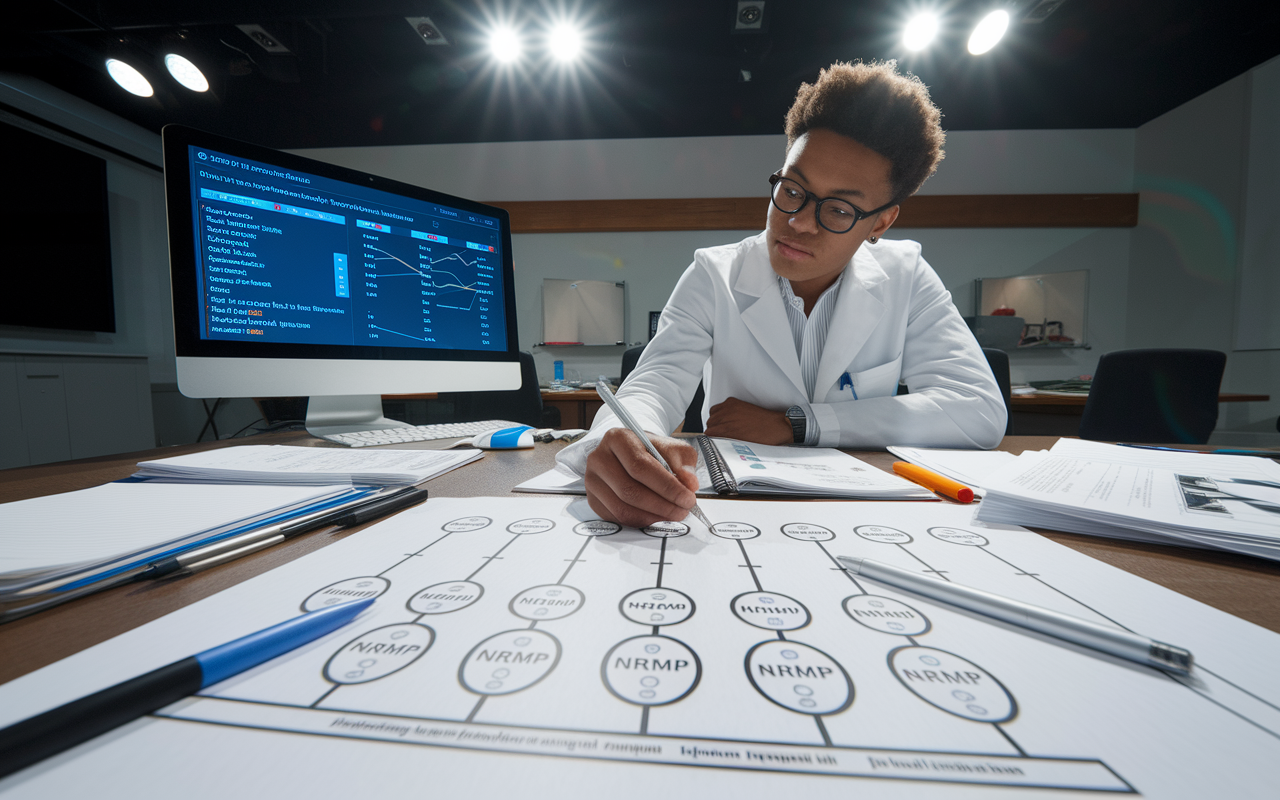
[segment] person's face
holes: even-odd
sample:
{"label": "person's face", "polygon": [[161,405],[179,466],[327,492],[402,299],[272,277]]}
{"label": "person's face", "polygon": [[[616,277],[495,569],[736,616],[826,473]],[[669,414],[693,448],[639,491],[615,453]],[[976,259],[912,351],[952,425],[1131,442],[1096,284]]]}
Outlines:
{"label": "person's face", "polygon": [[[848,233],[836,234],[818,225],[812,198],[798,213],[786,215],[770,202],[766,236],[771,265],[777,274],[791,281],[794,292],[822,291],[834,281],[861,244],[869,237],[882,235],[896,218],[899,208],[895,206],[861,220]],[[878,208],[892,200],[890,160],[854,140],[825,129],[814,129],[798,138],[790,150],[781,174],[795,181],[821,199],[832,197],[843,199],[863,210]]]}

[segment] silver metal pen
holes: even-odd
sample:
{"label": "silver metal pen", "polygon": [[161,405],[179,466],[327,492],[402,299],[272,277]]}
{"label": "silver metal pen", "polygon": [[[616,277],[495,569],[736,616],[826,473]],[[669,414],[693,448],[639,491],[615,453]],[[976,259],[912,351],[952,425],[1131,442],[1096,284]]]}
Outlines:
{"label": "silver metal pen", "polygon": [[[616,398],[607,382],[602,378],[596,382],[597,393],[624,425],[639,437],[649,454],[657,460],[669,473],[676,475],[673,469],[654,446],[643,429]],[[712,524],[696,503],[689,511],[710,530]]]}
{"label": "silver metal pen", "polygon": [[1067,641],[1139,663],[1182,674],[1189,674],[1193,666],[1193,655],[1187,650],[1126,631],[1102,625],[1076,617],[1007,598],[977,589],[944,581],[870,559],[838,556],[837,560],[851,573],[885,584]]}

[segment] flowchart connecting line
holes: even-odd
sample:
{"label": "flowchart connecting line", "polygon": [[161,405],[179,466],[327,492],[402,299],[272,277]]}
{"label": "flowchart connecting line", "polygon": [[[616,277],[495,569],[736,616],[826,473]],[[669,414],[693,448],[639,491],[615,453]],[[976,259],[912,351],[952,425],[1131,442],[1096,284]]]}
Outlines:
{"label": "flowchart connecting line", "polygon": [[[1120,626],[1123,613],[1095,611],[1099,603],[1052,583],[1064,575],[1043,558],[1052,544],[1028,532],[958,524],[963,510],[936,504],[858,504],[854,519],[847,504],[707,501],[712,531],[673,521],[637,530],[580,515],[586,504],[558,499],[435,500],[287,567],[299,607],[309,610],[365,597],[380,597],[373,614],[307,650],[164,710],[157,715],[215,726],[419,746],[427,753],[444,749],[883,781],[1133,793],[1146,791],[1133,774],[1132,738],[1079,737],[1081,719],[1102,718],[1131,701],[1133,714],[1166,707],[1193,727],[1167,726],[1171,741],[1148,746],[1171,749],[1210,729],[1233,752],[1279,748],[1280,709],[1262,693],[1209,671],[1187,686],[1162,673],[1056,643],[863,580],[839,568],[836,554],[875,558],[959,582],[1021,587],[1023,599]],[[276,598],[278,586],[254,591]]]}

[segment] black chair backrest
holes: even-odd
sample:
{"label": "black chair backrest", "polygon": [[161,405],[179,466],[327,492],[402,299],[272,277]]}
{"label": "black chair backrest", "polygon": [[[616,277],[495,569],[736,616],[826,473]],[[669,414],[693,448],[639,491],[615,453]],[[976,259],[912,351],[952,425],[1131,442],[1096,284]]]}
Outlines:
{"label": "black chair backrest", "polygon": [[1185,349],[1144,349],[1113,352],[1103,355],[1098,364],[1080,423],[1079,434],[1083,439],[1148,443],[1206,443],[1216,424],[1218,413],[1218,396],[1227,356],[1220,351]]}
{"label": "black chair backrest", "polygon": [[[705,391],[701,381],[686,412],[682,429],[685,433],[704,433],[704,428],[701,416],[701,412],[705,397]],[[620,388],[634,369],[644,349],[644,345],[627,349],[623,355],[619,383]]]}
{"label": "black chair backrest", "polygon": [[624,383],[635,367],[644,349],[643,344],[642,346],[634,347],[628,349],[623,353],[619,383],[619,387]]}
{"label": "black chair backrest", "polygon": [[440,401],[453,403],[453,413],[451,421],[462,422],[502,419],[543,428],[543,407],[540,389],[532,355],[522,350],[519,354],[522,384],[517,390],[441,393],[437,396]]}
{"label": "black chair backrest", "polygon": [[982,349],[999,387],[1004,400],[1007,416],[1005,435],[1013,435],[1013,423],[1011,411],[1011,383],[1009,359],[1007,352],[996,348],[983,347]]}

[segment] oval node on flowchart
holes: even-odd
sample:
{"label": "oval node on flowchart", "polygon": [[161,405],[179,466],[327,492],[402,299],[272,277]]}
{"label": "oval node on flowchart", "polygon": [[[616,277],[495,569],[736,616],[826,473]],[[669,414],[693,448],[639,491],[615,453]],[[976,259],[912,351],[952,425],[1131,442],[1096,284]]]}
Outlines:
{"label": "oval node on flowchart", "polygon": [[543,585],[527,589],[516,595],[509,604],[509,609],[513,614],[529,620],[554,620],[569,616],[581,608],[584,602],[584,596],[577,588],[563,585]]}
{"label": "oval node on flowchart", "polygon": [[638,705],[650,706],[674,703],[691,693],[700,680],[701,665],[697,655],[684,643],[669,637],[657,635],[644,635],[625,640],[614,646],[605,657],[601,670],[603,680],[610,691],[624,701]]}
{"label": "oval node on flowchart", "polygon": [[680,522],[668,521],[651,524],[641,529],[644,534],[654,537],[661,538],[671,538],[683,536],[689,533],[690,527]]}
{"label": "oval node on flowchart", "polygon": [[924,615],[914,608],[900,601],[891,598],[865,594],[850,596],[843,601],[844,610],[853,620],[871,629],[895,635],[912,636],[924,634],[930,630],[932,624]]}
{"label": "oval node on flowchart", "polygon": [[731,600],[731,608],[734,614],[745,623],[763,629],[779,631],[788,631],[803,627],[809,623],[811,616],[806,607],[798,601],[780,593],[758,591],[740,594]]}
{"label": "oval node on flowchart", "polygon": [[306,598],[301,607],[304,612],[309,612],[338,604],[380,596],[391,586],[387,579],[376,576],[365,576],[343,580],[325,587]]}
{"label": "oval node on flowchart", "polygon": [[863,525],[855,528],[854,532],[861,537],[870,541],[882,543],[905,544],[913,541],[911,536],[899,530],[883,526],[873,525]]}
{"label": "oval node on flowchart", "polygon": [[622,530],[622,526],[617,523],[603,520],[590,520],[578,524],[573,528],[573,532],[585,536],[605,536],[615,534]]}
{"label": "oval node on flowchart", "polygon": [[790,538],[802,541],[809,541],[813,542],[828,541],[835,538],[835,533],[824,527],[806,523],[789,523],[782,526],[781,531]]}
{"label": "oval node on flowchart", "polygon": [[1017,703],[1004,685],[983,669],[967,660],[949,652],[927,647],[908,646],[892,650],[888,657],[889,668],[907,688],[923,700],[940,709],[957,716],[974,721],[995,723],[1008,721],[1016,715]]}
{"label": "oval node on flowchart", "polygon": [[448,613],[466,608],[480,599],[484,591],[483,587],[471,581],[461,580],[435,584],[421,590],[408,601],[407,608],[417,613],[434,615]]}
{"label": "oval node on flowchart", "polygon": [[412,664],[430,648],[434,640],[434,632],[431,628],[413,623],[401,623],[376,629],[365,633],[345,645],[334,654],[325,665],[323,672],[326,679],[337,684],[367,683],[390,675]]}
{"label": "oval node on flowchart", "polygon": [[482,516],[470,516],[453,520],[443,525],[442,530],[449,532],[468,532],[482,529],[492,524],[492,519]]}
{"label": "oval node on flowchart", "polygon": [[507,526],[507,531],[514,534],[526,535],[537,534],[551,530],[555,527],[555,521],[544,518],[529,518],[514,522]]}
{"label": "oval node on flowchart", "polygon": [[482,641],[468,653],[459,669],[459,679],[463,686],[474,693],[485,695],[504,695],[520,691],[537,683],[554,669],[561,655],[561,645],[554,636],[539,630],[518,629],[497,634]]}
{"label": "oval node on flowchart", "polygon": [[721,522],[712,525],[711,532],[721,538],[737,540],[752,539],[760,536],[760,530],[752,525],[740,522]]}
{"label": "oval node on flowchart", "polygon": [[955,544],[969,546],[985,546],[990,543],[986,538],[978,534],[961,529],[949,527],[934,527],[927,530],[931,535],[942,541]]}
{"label": "oval node on flowchart", "polygon": [[810,646],[792,641],[770,640],[753,646],[745,658],[745,667],[751,684],[769,700],[785,708],[802,714],[825,715],[838,713],[849,707],[854,698],[854,686],[847,673],[841,665],[825,653]]}
{"label": "oval node on flowchart", "polygon": [[694,601],[682,592],[665,588],[646,588],[629,593],[620,601],[619,608],[624,617],[634,622],[648,626],[674,625],[686,621],[695,611]]}

